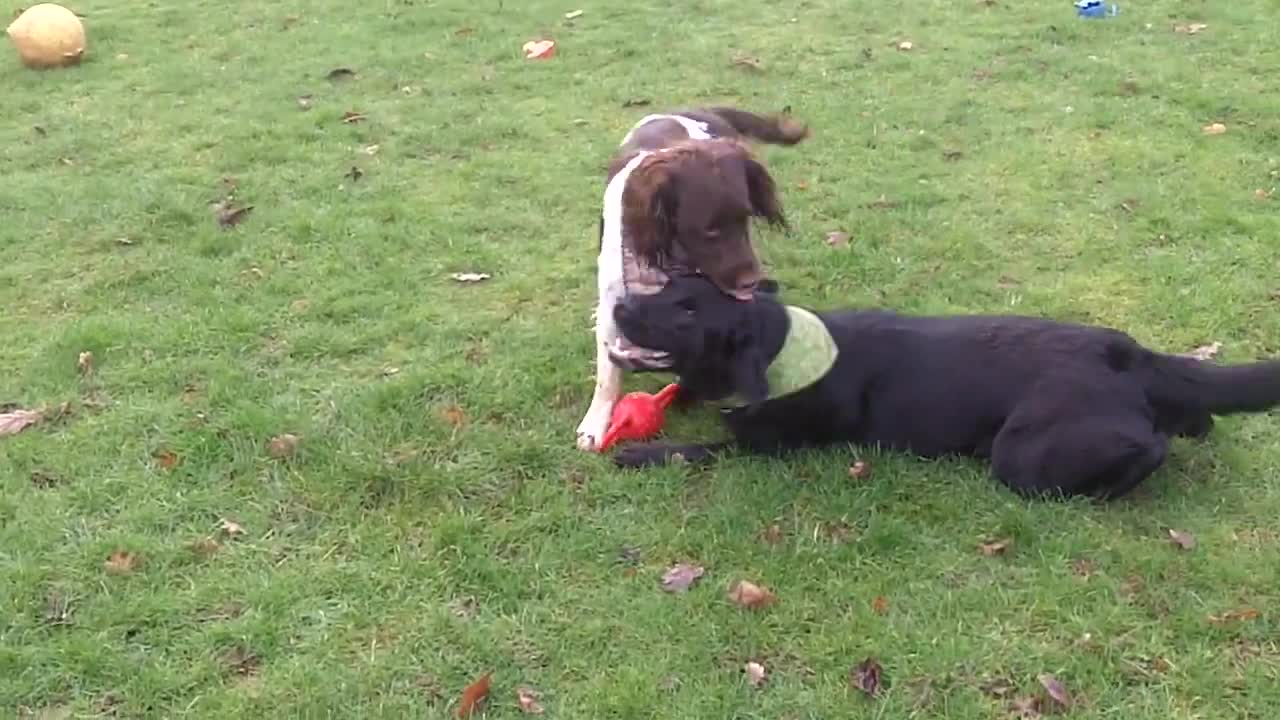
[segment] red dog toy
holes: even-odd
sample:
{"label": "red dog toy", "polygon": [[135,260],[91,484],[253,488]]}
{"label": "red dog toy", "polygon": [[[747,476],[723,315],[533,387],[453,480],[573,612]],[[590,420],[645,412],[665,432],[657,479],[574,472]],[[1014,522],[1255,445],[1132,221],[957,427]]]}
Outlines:
{"label": "red dog toy", "polygon": [[679,390],[679,386],[673,383],[666,386],[655,395],[640,391],[629,393],[620,398],[614,409],[609,427],[601,440],[599,451],[603,452],[618,441],[644,440],[654,436],[662,429],[666,407],[673,401]]}

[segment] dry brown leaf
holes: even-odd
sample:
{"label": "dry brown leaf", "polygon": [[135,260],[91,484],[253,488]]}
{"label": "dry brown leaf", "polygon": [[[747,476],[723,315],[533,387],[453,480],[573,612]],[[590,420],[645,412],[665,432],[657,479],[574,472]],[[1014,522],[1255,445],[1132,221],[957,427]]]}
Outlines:
{"label": "dry brown leaf", "polygon": [[352,124],[361,122],[367,119],[366,115],[362,112],[356,111],[345,111],[341,118],[341,122],[345,124]]}
{"label": "dry brown leaf", "polygon": [[260,658],[253,652],[241,646],[236,646],[222,654],[222,660],[227,670],[241,677],[249,677],[257,674],[261,663]]}
{"label": "dry brown leaf", "polygon": [[1261,615],[1260,611],[1254,608],[1243,608],[1237,610],[1226,612],[1220,615],[1209,615],[1209,621],[1214,624],[1224,624],[1232,622],[1251,621],[1259,618]]}
{"label": "dry brown leaf", "polygon": [[192,552],[201,557],[209,557],[217,553],[222,547],[220,543],[212,537],[204,537],[193,542],[191,546]]}
{"label": "dry brown leaf", "polygon": [[229,519],[224,518],[219,521],[219,527],[228,537],[235,538],[246,533],[245,529],[239,523]]}
{"label": "dry brown leaf", "polygon": [[442,411],[442,415],[446,422],[455,428],[461,427],[466,421],[466,416],[464,410],[456,404],[452,404]]}
{"label": "dry brown leaf", "polygon": [[527,714],[531,714],[540,715],[544,713],[544,709],[539,700],[540,694],[530,688],[523,687],[517,690],[518,703],[521,710]]}
{"label": "dry brown leaf", "polygon": [[873,658],[868,658],[851,669],[849,681],[852,687],[858,689],[872,697],[878,696],[881,686],[882,666]]}
{"label": "dry brown leaf", "polygon": [[1052,675],[1047,673],[1043,673],[1038,676],[1038,680],[1045,689],[1049,696],[1061,709],[1068,709],[1071,705],[1071,698],[1063,683]]}
{"label": "dry brown leaf", "polygon": [[728,595],[729,599],[742,608],[755,610],[764,608],[776,602],[776,595],[767,589],[745,580],[740,580],[730,588]]}
{"label": "dry brown leaf", "polygon": [[1184,550],[1190,550],[1194,549],[1196,545],[1196,541],[1193,535],[1188,532],[1173,529],[1169,529],[1168,532],[1171,543]]}
{"label": "dry brown leaf", "polygon": [[670,568],[662,577],[661,586],[664,591],[675,593],[685,592],[699,579],[705,574],[705,569],[700,566],[682,563]]}
{"label": "dry brown leaf", "polygon": [[1020,720],[1037,720],[1042,717],[1042,698],[1039,696],[1025,696],[1014,699],[1011,704],[1010,709],[1014,717]]}
{"label": "dry brown leaf", "polygon": [[733,56],[732,63],[734,66],[743,67],[750,70],[759,72],[763,70],[763,66],[761,60],[757,57],[741,54]]}
{"label": "dry brown leaf", "polygon": [[847,232],[839,231],[831,231],[827,233],[826,242],[829,246],[835,248],[844,247],[848,245],[850,237]]}
{"label": "dry brown leaf", "polygon": [[462,693],[456,714],[456,718],[466,718],[471,716],[482,702],[486,699],[490,689],[491,681],[491,673],[487,672],[474,682],[466,687]]}
{"label": "dry brown leaf", "polygon": [[51,591],[45,597],[45,611],[44,618],[46,622],[56,625],[63,625],[70,624],[72,609],[71,599],[56,591]]}
{"label": "dry brown leaf", "polygon": [[345,67],[340,67],[330,71],[327,75],[327,79],[333,81],[342,80],[346,80],[354,78],[357,75],[353,69]]}
{"label": "dry brown leaf", "polygon": [[849,477],[853,479],[864,479],[870,476],[871,468],[868,462],[860,460],[855,462],[849,467],[848,472]]}
{"label": "dry brown leaf", "polygon": [[978,550],[981,555],[988,557],[1003,555],[1011,544],[1012,540],[1007,538],[993,541],[979,543]]}
{"label": "dry brown leaf", "polygon": [[1256,199],[1262,200],[1266,200],[1272,197],[1274,192],[1274,188],[1270,189],[1259,188],[1255,190],[1254,195]]}
{"label": "dry brown leaf", "polygon": [[752,687],[758,688],[762,686],[766,679],[766,671],[763,665],[754,661],[746,662],[744,670]]}
{"label": "dry brown leaf", "polygon": [[361,168],[353,165],[350,169],[344,176],[354,182],[359,181],[365,174]]}
{"label": "dry brown leaf", "polygon": [[1007,678],[1001,677],[996,677],[984,681],[978,685],[978,689],[986,695],[995,698],[1002,698],[1011,694],[1016,690],[1016,686],[1012,681]]}
{"label": "dry brown leaf", "polygon": [[141,562],[140,556],[130,552],[122,550],[115,550],[103,564],[107,572],[115,574],[127,574],[132,572],[140,566]]}
{"label": "dry brown leaf", "polygon": [[1203,23],[1180,23],[1174,25],[1174,31],[1178,33],[1191,34],[1196,34],[1205,29],[1207,29],[1208,25]]}
{"label": "dry brown leaf", "polygon": [[1087,559],[1078,559],[1073,562],[1073,570],[1076,575],[1087,578],[1094,574],[1097,565],[1092,561]]}
{"label": "dry brown leaf", "polygon": [[240,207],[235,207],[228,202],[219,205],[216,211],[215,217],[219,227],[223,229],[229,229],[238,225],[245,219],[254,208],[252,205]]}
{"label": "dry brown leaf", "polygon": [[879,615],[883,615],[887,613],[889,608],[889,602],[885,596],[877,596],[872,600],[871,607],[874,613]]}
{"label": "dry brown leaf", "polygon": [[166,449],[159,449],[153,453],[153,457],[162,469],[169,470],[176,468],[181,463],[181,459],[178,455],[171,451]]}
{"label": "dry brown leaf", "polygon": [[47,489],[62,484],[63,480],[59,477],[51,473],[40,470],[33,470],[29,479],[36,488]]}
{"label": "dry brown leaf", "polygon": [[299,436],[289,433],[285,433],[274,437],[269,441],[268,450],[271,457],[277,459],[285,459],[295,455],[299,447],[301,440]]}
{"label": "dry brown leaf", "polygon": [[545,40],[530,41],[526,42],[522,47],[526,59],[537,60],[551,59],[555,56],[557,47],[554,40]]}
{"label": "dry brown leaf", "polygon": [[84,351],[79,353],[77,361],[77,368],[80,373],[84,375],[92,374],[93,366],[94,358],[92,352],[88,351]]}
{"label": "dry brown leaf", "polygon": [[25,429],[42,421],[44,417],[43,412],[21,409],[16,409],[8,412],[0,413],[0,436],[17,434]]}
{"label": "dry brown leaf", "polygon": [[1225,124],[1218,122],[1214,122],[1203,127],[1202,132],[1207,135],[1219,135],[1223,134],[1228,130]]}
{"label": "dry brown leaf", "polygon": [[1215,341],[1207,345],[1200,346],[1185,354],[1184,357],[1189,357],[1198,360],[1207,362],[1214,360],[1221,350],[1222,346],[1220,342]]}
{"label": "dry brown leaf", "polygon": [[759,533],[761,540],[768,544],[775,545],[781,543],[785,537],[782,529],[779,524],[775,523],[770,525]]}
{"label": "dry brown leaf", "polygon": [[449,275],[453,280],[464,283],[474,283],[483,281],[488,279],[492,276],[488,273],[472,272],[460,272]]}
{"label": "dry brown leaf", "polygon": [[313,103],[313,99],[311,95],[301,95],[296,100],[298,107],[304,111],[311,109]]}

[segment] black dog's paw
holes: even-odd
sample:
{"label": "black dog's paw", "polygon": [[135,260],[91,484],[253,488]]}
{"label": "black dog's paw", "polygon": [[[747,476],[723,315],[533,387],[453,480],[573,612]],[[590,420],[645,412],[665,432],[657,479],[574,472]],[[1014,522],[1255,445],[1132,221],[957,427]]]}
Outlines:
{"label": "black dog's paw", "polygon": [[623,446],[616,452],[613,458],[617,466],[627,468],[638,468],[668,464],[671,460],[671,448],[665,445],[657,443],[632,443]]}

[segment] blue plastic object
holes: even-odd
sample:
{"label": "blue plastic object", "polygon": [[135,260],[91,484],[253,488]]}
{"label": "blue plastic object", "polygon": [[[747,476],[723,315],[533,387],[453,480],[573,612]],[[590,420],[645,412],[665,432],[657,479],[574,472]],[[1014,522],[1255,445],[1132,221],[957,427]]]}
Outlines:
{"label": "blue plastic object", "polygon": [[1116,5],[1107,3],[1103,0],[1078,0],[1074,3],[1078,16],[1088,18],[1101,18],[1118,15],[1118,8]]}

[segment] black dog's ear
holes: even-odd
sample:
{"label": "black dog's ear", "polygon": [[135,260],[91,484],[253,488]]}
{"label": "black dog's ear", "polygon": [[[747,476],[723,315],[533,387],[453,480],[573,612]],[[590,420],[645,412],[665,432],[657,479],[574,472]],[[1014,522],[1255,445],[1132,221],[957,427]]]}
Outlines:
{"label": "black dog's ear", "polygon": [[752,157],[744,161],[749,199],[753,215],[763,218],[772,225],[786,229],[788,225],[777,194],[774,181],[764,166]]}
{"label": "black dog's ear", "polygon": [[730,371],[730,377],[735,393],[744,400],[749,408],[768,400],[769,386],[766,374],[767,367],[763,355],[752,341],[740,345],[734,355]]}

